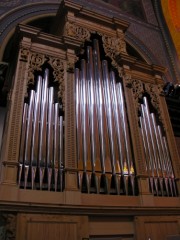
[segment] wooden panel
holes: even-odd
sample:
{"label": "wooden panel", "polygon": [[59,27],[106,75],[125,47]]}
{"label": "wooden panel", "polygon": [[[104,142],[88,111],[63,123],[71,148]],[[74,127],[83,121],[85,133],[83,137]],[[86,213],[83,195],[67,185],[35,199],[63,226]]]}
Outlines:
{"label": "wooden panel", "polygon": [[168,236],[172,235],[176,235],[180,234],[179,217],[174,216],[164,217],[157,216],[155,217],[137,217],[135,221],[136,235],[135,233],[136,237],[137,240],[152,239],[165,240]]}
{"label": "wooden panel", "polygon": [[21,240],[45,240],[43,239],[50,240],[57,240],[61,239],[66,240],[82,240],[82,238],[87,238],[89,237],[88,230],[88,221],[87,217],[73,216],[67,216],[63,215],[59,216],[55,215],[31,214],[19,214],[18,217],[17,226],[17,230],[16,239]]}
{"label": "wooden panel", "polygon": [[77,238],[77,224],[75,223],[57,223],[39,222],[32,222],[34,223],[29,223],[27,226],[27,234],[26,239],[29,240],[42,240],[47,239],[45,240],[58,239],[67,239],[76,240]]}
{"label": "wooden panel", "polygon": [[134,233],[134,226],[133,222],[128,221],[124,222],[117,222],[111,221],[107,222],[90,222],[89,227],[89,231],[90,235],[98,236],[99,235],[133,235]]}

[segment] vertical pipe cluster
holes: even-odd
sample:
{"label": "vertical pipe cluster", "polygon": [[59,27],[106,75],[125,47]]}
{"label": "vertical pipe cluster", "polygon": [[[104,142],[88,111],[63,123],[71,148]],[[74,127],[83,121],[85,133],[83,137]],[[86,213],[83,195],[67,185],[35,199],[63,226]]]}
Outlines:
{"label": "vertical pipe cluster", "polygon": [[128,123],[122,85],[121,81],[117,81],[114,71],[109,69],[107,60],[100,60],[99,40],[93,39],[93,46],[87,46],[86,53],[87,59],[80,59],[80,68],[75,68],[76,92],[76,116],[77,138],[78,167],[79,171],[79,185],[82,192],[92,193],[117,194],[135,195],[135,183],[134,179],[135,175],[134,167],[132,159],[131,143],[130,139]]}
{"label": "vertical pipe cluster", "polygon": [[142,137],[143,141],[145,154],[146,158],[146,169],[148,173],[149,177],[150,188],[152,193],[157,196],[177,196],[176,188],[171,160],[167,143],[166,137],[162,133],[161,126],[157,124],[155,114],[152,112],[150,112],[148,101],[147,97],[143,97],[143,104],[141,104],[141,116],[139,117],[140,121]]}
{"label": "vertical pipe cluster", "polygon": [[60,104],[54,100],[55,98],[54,87],[49,87],[49,70],[45,68],[44,77],[38,76],[37,80],[36,90],[30,90],[29,97],[29,103],[24,103],[24,108],[22,124],[21,139],[19,161],[19,186],[30,189],[34,189],[59,191],[63,190],[63,151],[63,117],[60,113]]}

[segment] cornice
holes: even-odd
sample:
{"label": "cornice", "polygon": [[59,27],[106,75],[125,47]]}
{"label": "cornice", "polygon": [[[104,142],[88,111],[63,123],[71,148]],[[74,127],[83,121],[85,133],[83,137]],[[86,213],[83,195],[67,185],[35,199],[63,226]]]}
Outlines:
{"label": "cornice", "polygon": [[57,206],[42,205],[24,204],[24,205],[1,202],[0,207],[0,211],[3,213],[7,212],[14,213],[33,213],[54,214],[75,215],[101,216],[116,217],[128,216],[131,217],[138,215],[139,216],[164,216],[171,215],[176,216],[180,215],[180,207],[135,207],[137,208],[131,207],[114,207],[84,206],[76,206],[70,205],[72,206],[65,205]]}

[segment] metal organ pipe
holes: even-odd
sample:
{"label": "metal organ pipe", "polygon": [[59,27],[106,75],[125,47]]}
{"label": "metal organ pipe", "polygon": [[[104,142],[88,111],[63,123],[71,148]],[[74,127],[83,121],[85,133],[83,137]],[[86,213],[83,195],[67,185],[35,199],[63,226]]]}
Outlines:
{"label": "metal organ pipe", "polygon": [[95,102],[94,85],[94,80],[93,71],[94,73],[93,65],[92,48],[93,47],[88,46],[87,49],[87,76],[89,83],[89,117],[90,127],[91,145],[91,160],[92,170],[93,174],[95,172],[96,158],[96,154],[95,137],[95,120],[94,118],[96,113]]}
{"label": "metal organ pipe", "polygon": [[[25,102],[24,106],[24,110],[22,127],[20,151],[19,161],[20,165],[19,170],[19,184],[20,186],[24,185],[24,188],[41,189],[46,190],[63,191],[63,160],[63,116],[60,116],[60,110],[59,112],[60,104],[54,102],[55,96],[54,87],[49,87],[49,69],[45,69],[44,75],[44,79],[40,76],[37,77],[36,91],[32,90],[30,91],[30,95],[29,106]],[[22,174],[24,174],[24,181],[23,179]],[[54,179],[51,177],[54,176]],[[27,179],[31,178],[31,180]]]}
{"label": "metal organ pipe", "polygon": [[[150,164],[147,164],[147,169],[149,176],[151,189],[152,193],[156,195],[169,196],[177,196],[176,188],[172,166],[170,156],[166,139],[166,137],[162,135],[161,127],[156,123],[155,113],[150,113],[148,103],[147,97],[143,97],[144,104],[141,105],[142,116],[138,119],[140,119],[141,129],[143,139],[145,154],[146,152],[146,158],[147,163],[150,161]],[[154,188],[155,185],[155,190]]]}
{"label": "metal organ pipe", "polygon": [[[76,117],[78,164],[80,172],[79,174],[81,177],[81,172],[89,172],[87,165],[88,158],[90,150],[91,161],[91,180],[87,175],[87,180],[92,182],[93,174],[95,183],[96,193],[100,192],[103,193],[121,194],[120,187],[120,176],[127,175],[126,182],[126,187],[125,194],[129,194],[129,179],[131,179],[132,194],[135,194],[133,177],[134,175],[134,169],[132,161],[132,157],[131,148],[126,111],[121,83],[117,83],[114,72],[108,70],[108,62],[105,60],[100,61],[100,56],[99,43],[97,39],[93,39],[93,47],[89,46],[87,48],[87,63],[85,59],[81,59],[81,66],[80,70],[76,68],[75,70],[76,88]],[[83,169],[81,169],[81,157],[83,160]],[[98,161],[100,162],[101,168],[98,168]],[[82,181],[79,186],[82,187]],[[99,177],[97,179],[96,172]],[[87,192],[91,192],[89,188]]]}
{"label": "metal organ pipe", "polygon": [[93,54],[94,72],[94,77],[96,93],[97,106],[98,124],[99,134],[100,142],[101,162],[102,174],[105,174],[105,139],[103,125],[104,120],[103,107],[103,99],[102,86],[102,82],[100,58],[99,55],[100,55],[99,50],[98,40],[95,39],[93,42],[94,49]]}

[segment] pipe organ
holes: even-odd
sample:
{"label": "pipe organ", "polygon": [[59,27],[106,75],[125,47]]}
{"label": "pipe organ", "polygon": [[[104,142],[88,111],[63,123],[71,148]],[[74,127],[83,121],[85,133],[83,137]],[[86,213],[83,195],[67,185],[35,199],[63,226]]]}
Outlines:
{"label": "pipe organ", "polygon": [[80,68],[76,68],[75,72],[76,88],[76,117],[77,139],[78,164],[79,174],[79,185],[82,192],[114,194],[136,195],[135,184],[135,174],[130,135],[127,116],[122,82],[120,78],[116,76],[115,71],[109,68],[107,59],[101,60],[102,56],[99,49],[99,41],[95,38],[93,41],[93,46],[87,46],[86,53],[87,59],[80,59]]}
{"label": "pipe organ", "polygon": [[[8,102],[8,110],[3,137],[0,167],[0,202],[1,212],[10,213],[7,223],[11,222],[15,229],[14,234],[18,240],[47,239],[59,239],[72,240],[112,238],[125,239],[157,239],[164,240],[168,235],[179,234],[180,212],[179,198],[180,188],[180,162],[176,144],[164,96],[162,90],[165,68],[157,65],[143,62],[130,54],[134,51],[126,51],[126,41],[131,45],[126,38],[128,34],[124,34],[131,23],[119,18],[104,15],[87,8],[86,3],[82,6],[75,1],[63,0],[60,5],[51,34],[43,32],[39,29],[26,25],[18,25],[14,41],[17,59],[13,56],[8,75],[13,81]],[[149,25],[142,23],[142,29]],[[150,26],[152,32],[154,27]],[[95,4],[95,0],[91,4]]]}
{"label": "pipe organ", "polygon": [[23,114],[20,149],[19,160],[19,186],[25,189],[36,189],[52,191],[62,191],[64,186],[63,173],[64,164],[63,135],[63,120],[62,107],[58,101],[56,96],[55,87],[50,85],[49,70],[47,67],[44,71],[44,76],[38,75],[37,79],[36,88],[35,90],[31,89],[28,95],[28,101],[25,101],[23,110]]}
{"label": "pipe organ", "polygon": [[173,169],[166,137],[162,130],[162,127],[157,122],[155,113],[150,111],[149,106],[148,99],[145,95],[143,98],[143,102],[141,105],[141,115],[139,118],[140,123],[143,142],[145,152],[146,160],[146,169],[149,176],[150,189],[153,194],[157,196],[177,196],[176,183],[175,185],[174,174]]}

